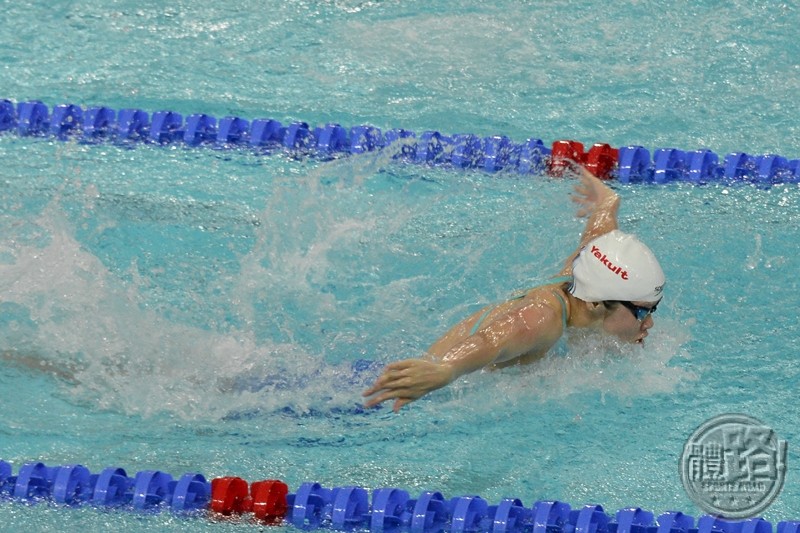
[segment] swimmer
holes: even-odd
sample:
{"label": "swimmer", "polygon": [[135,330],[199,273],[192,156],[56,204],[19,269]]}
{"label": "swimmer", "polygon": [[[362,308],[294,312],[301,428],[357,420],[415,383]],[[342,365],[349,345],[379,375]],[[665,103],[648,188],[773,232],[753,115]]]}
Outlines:
{"label": "swimmer", "polygon": [[661,299],[665,280],[662,269],[650,249],[633,236],[618,230],[619,196],[584,168],[578,167],[579,180],[572,200],[579,204],[578,217],[588,217],[578,249],[568,258],[558,277],[543,285],[530,289],[519,297],[481,309],[453,327],[432,345],[422,358],[402,360],[388,364],[372,386],[363,393],[366,408],[394,399],[393,408],[396,412],[405,405],[452,382],[461,376],[484,368],[490,370],[518,364],[529,364],[541,359],[557,344],[568,328],[595,328],[627,342],[643,344],[653,323],[652,315]]}

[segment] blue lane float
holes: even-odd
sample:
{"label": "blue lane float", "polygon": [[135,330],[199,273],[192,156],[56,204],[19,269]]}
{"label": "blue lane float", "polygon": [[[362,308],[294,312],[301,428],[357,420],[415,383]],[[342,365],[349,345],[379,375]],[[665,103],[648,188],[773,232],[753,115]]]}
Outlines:
{"label": "blue lane float", "polygon": [[440,492],[424,491],[415,499],[405,490],[392,487],[373,489],[371,495],[366,488],[354,486],[327,488],[316,482],[304,482],[292,493],[281,480],[264,480],[250,483],[239,477],[222,477],[207,481],[205,476],[196,472],[188,473],[176,479],[164,471],[146,470],[129,477],[123,468],[111,466],[94,475],[82,465],[48,467],[43,462],[27,463],[15,475],[10,464],[0,459],[0,504],[48,502],[68,507],[83,506],[134,512],[169,512],[188,517],[214,518],[237,516],[271,525],[287,525],[304,530],[369,531],[373,533],[767,533],[800,533],[800,521],[781,521],[774,528],[772,523],[761,518],[733,521],[707,515],[696,518],[678,511],[667,511],[658,515],[638,507],[627,507],[608,514],[601,505],[592,504],[576,507],[557,501],[538,501],[527,507],[517,498],[505,498],[497,504],[491,504],[480,496],[470,495],[447,499]]}
{"label": "blue lane float", "polygon": [[800,159],[791,159],[775,154],[754,154],[735,152],[721,156],[708,149],[686,150],[670,147],[656,148],[652,151],[642,146],[611,147],[604,143],[596,143],[586,152],[581,142],[556,139],[549,148],[541,139],[532,137],[520,143],[503,136],[483,137],[469,133],[446,135],[434,130],[417,133],[402,129],[381,130],[373,125],[358,125],[349,128],[333,122],[313,128],[301,121],[285,124],[270,118],[247,119],[234,116],[219,118],[201,113],[187,115],[168,110],[151,112],[130,108],[116,110],[106,107],[83,107],[73,104],[55,105],[51,112],[45,103],[37,100],[15,103],[10,100],[0,100],[0,130],[28,137],[50,137],[87,143],[108,142],[164,145],[180,143],[187,147],[211,147],[217,149],[250,149],[262,154],[289,152],[294,156],[306,156],[330,159],[380,150],[390,150],[393,158],[412,163],[459,169],[474,169],[492,173],[502,172],[530,176],[562,173],[566,160],[578,161],[602,179],[615,179],[623,183],[649,183],[662,184],[679,181],[701,184],[724,180],[770,185],[785,183],[800,183]]}

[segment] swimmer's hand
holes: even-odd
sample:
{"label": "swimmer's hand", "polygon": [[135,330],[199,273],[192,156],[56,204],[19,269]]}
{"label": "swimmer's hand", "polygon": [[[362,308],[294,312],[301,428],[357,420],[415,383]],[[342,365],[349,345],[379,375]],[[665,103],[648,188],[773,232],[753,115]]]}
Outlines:
{"label": "swimmer's hand", "polygon": [[421,359],[409,359],[392,363],[386,366],[371,388],[363,392],[362,397],[372,397],[365,401],[364,406],[368,408],[394,398],[393,411],[397,412],[405,405],[425,395],[450,383],[455,377],[450,366],[441,362],[434,362]]}
{"label": "swimmer's hand", "polygon": [[608,187],[605,183],[590,173],[587,169],[582,166],[577,166],[576,170],[580,181],[574,188],[574,192],[572,199],[574,203],[579,204],[579,208],[577,214],[579,218],[594,214],[599,210],[613,208],[619,199],[615,192]]}

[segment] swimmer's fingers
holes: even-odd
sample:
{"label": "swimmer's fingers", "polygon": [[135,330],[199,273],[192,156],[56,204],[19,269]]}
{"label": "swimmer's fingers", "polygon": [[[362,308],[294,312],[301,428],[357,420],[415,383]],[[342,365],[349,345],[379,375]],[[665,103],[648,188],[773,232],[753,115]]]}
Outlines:
{"label": "swimmer's fingers", "polygon": [[413,400],[414,399],[406,398],[400,398],[396,400],[395,401],[393,405],[393,411],[396,413],[404,406],[412,402]]}
{"label": "swimmer's fingers", "polygon": [[583,217],[587,215],[592,212],[592,207],[595,203],[588,199],[583,191],[579,191],[577,187],[575,189],[575,194],[572,195],[572,203],[578,204],[578,216]]}
{"label": "swimmer's fingers", "polygon": [[404,378],[400,379],[394,379],[385,384],[376,382],[371,388],[362,393],[363,397],[375,396],[365,403],[366,407],[394,398],[404,395],[414,388],[414,382],[409,378]]}
{"label": "swimmer's fingers", "polygon": [[578,204],[577,216],[580,218],[587,216],[593,211],[596,202],[590,198],[590,193],[586,187],[576,185],[574,188],[574,192],[571,198],[573,203]]}
{"label": "swimmer's fingers", "polygon": [[[401,406],[407,404],[415,399],[406,395],[406,391],[399,389],[395,389],[391,390],[387,390],[369,399],[364,402],[364,407],[370,408],[389,400],[395,400],[395,404],[401,401]],[[396,411],[400,406],[397,407]]]}
{"label": "swimmer's fingers", "polygon": [[390,394],[392,392],[388,390],[385,394],[377,395],[364,401],[364,407],[369,408],[376,406],[392,398]]}
{"label": "swimmer's fingers", "polygon": [[366,390],[362,392],[362,396],[366,397],[371,396],[381,390],[385,388],[384,384],[386,380],[385,375],[382,374],[379,378],[378,377],[371,387]]}
{"label": "swimmer's fingers", "polygon": [[569,158],[559,158],[560,164],[564,166],[568,170],[571,172],[579,175],[585,167],[579,162],[573,159]]}
{"label": "swimmer's fingers", "polygon": [[[373,396],[364,402],[364,406],[369,408],[392,399],[396,400],[395,407],[395,411],[404,405],[424,395],[429,390],[420,389],[419,385],[415,383],[413,379],[405,377],[394,379],[386,385],[382,386],[377,384],[362,394],[366,397]],[[400,405],[396,404],[400,401]]]}
{"label": "swimmer's fingers", "polygon": [[397,384],[396,381],[406,376],[404,372],[408,367],[409,360],[392,363],[386,366],[380,376],[375,381],[371,387],[362,393],[362,396],[370,396],[382,390],[387,389],[396,388]]}
{"label": "swimmer's fingers", "polygon": [[389,400],[395,400],[392,411],[397,412],[403,406],[419,398],[429,391],[422,391],[413,386],[388,389],[383,391],[363,403],[366,408],[370,408]]}
{"label": "swimmer's fingers", "polygon": [[578,217],[583,217],[591,214],[600,207],[614,202],[617,198],[616,193],[600,180],[582,166],[579,176],[579,180],[574,186],[574,191],[572,197],[573,202],[580,205],[577,214]]}
{"label": "swimmer's fingers", "polygon": [[573,187],[573,200],[586,203],[595,201],[599,195],[597,185],[598,180],[587,171],[587,172],[579,174],[579,180]]}

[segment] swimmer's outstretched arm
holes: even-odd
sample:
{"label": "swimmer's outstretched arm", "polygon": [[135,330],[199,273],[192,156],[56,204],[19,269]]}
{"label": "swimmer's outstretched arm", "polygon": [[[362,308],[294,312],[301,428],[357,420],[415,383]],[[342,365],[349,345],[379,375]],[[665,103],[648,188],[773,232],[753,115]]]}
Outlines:
{"label": "swimmer's outstretched arm", "polygon": [[618,228],[618,212],[620,200],[617,194],[607,186],[604,182],[593,175],[582,166],[577,165],[575,169],[578,173],[579,183],[574,187],[573,202],[580,206],[577,213],[577,217],[588,217],[578,249],[568,258],[562,274],[571,273],[571,266],[573,260],[582,247],[595,238],[610,232]]}
{"label": "swimmer's outstretched arm", "polygon": [[[389,364],[371,387],[362,394],[370,399],[365,401],[365,406],[369,407],[394,399],[393,411],[397,412],[403,406],[433,391],[445,386],[464,374],[476,371],[496,362],[510,360],[523,354],[533,352],[544,353],[555,344],[562,333],[560,312],[551,306],[537,304],[516,310],[498,318],[475,334],[469,336],[438,357],[432,356],[421,359],[409,359]],[[568,259],[561,274],[570,274],[572,261],[582,246],[594,238],[617,228],[618,196],[600,180],[579,165],[576,170],[580,181],[575,187],[573,201],[580,205],[578,217],[588,216],[580,246]]]}
{"label": "swimmer's outstretched arm", "polygon": [[433,391],[445,386],[461,376],[483,368],[497,361],[510,360],[532,351],[545,352],[556,343],[562,332],[560,313],[550,306],[540,302],[518,309],[498,318],[475,334],[469,336],[446,352],[437,360],[431,357],[420,359],[409,359],[389,364],[371,387],[363,393],[363,397],[371,397],[364,403],[367,408],[389,400],[394,400],[393,408],[395,412],[405,405]]}

